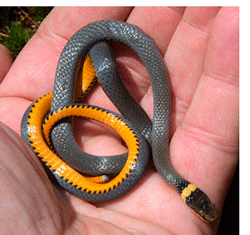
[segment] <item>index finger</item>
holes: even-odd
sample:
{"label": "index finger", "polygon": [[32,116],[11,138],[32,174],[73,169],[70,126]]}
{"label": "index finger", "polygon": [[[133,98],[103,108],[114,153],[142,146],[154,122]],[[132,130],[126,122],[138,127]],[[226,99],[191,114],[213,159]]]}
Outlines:
{"label": "index finger", "polygon": [[34,100],[46,93],[52,90],[57,65],[61,51],[70,37],[79,29],[90,22],[102,19],[110,19],[110,18],[122,20],[126,20],[131,10],[132,9],[128,7],[60,7],[53,9],[43,22],[34,36],[30,40],[18,56],[10,70],[0,86],[0,96],[5,97],[22,97],[30,100]]}

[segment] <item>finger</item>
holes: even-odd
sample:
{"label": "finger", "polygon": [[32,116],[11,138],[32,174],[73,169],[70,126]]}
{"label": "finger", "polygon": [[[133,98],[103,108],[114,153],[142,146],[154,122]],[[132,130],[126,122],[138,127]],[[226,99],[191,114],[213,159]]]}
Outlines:
{"label": "finger", "polygon": [[177,26],[182,17],[185,8],[177,7],[135,7],[129,16],[127,22],[132,23],[136,25],[141,28],[144,32],[150,35],[154,40],[161,52],[164,54],[176,29]]}
{"label": "finger", "polygon": [[20,131],[21,121],[24,111],[25,110],[29,107],[30,103],[30,102],[24,99],[20,98],[12,97],[14,98],[4,97],[0,99],[0,122],[2,122],[13,130],[17,133],[20,134]]}
{"label": "finger", "polygon": [[[143,29],[148,33],[150,33],[158,44],[162,52],[166,52],[165,58],[167,69],[169,73],[171,87],[173,92],[172,107],[173,107],[171,127],[174,129],[181,121],[186,111],[194,93],[197,83],[202,72],[204,61],[204,56],[209,36],[209,32],[212,23],[219,9],[214,7],[207,7],[201,8],[198,7],[194,8],[175,8],[171,9],[167,8],[152,8],[156,11],[153,18],[147,15],[151,16],[148,8],[134,8],[129,17],[128,20],[134,20]],[[153,112],[152,107],[152,90],[148,90],[149,85],[146,86],[144,86],[144,96],[147,91],[149,91],[140,103],[151,117]],[[142,80],[145,82],[147,74],[142,66],[136,66],[142,71],[136,72],[143,75]],[[132,18],[135,11],[137,11],[141,14],[145,13],[144,17]],[[130,63],[135,67],[135,63]],[[156,27],[160,21],[159,27]],[[166,11],[164,13],[162,9]]]}
{"label": "finger", "polygon": [[221,206],[232,175],[237,163],[238,149],[238,134],[239,122],[238,118],[239,100],[238,81],[239,37],[238,33],[239,29],[238,8],[225,7],[220,10],[214,21],[205,58],[205,69],[200,80],[190,107],[182,123],[176,131],[173,137],[171,144],[172,161],[174,165],[184,177],[188,179],[192,182],[196,182],[211,198],[217,205]]}
{"label": "finger", "polygon": [[0,44],[0,65],[1,63],[0,72],[0,83],[1,83],[11,66],[13,62],[13,61],[10,51],[4,46]]}
{"label": "finger", "polygon": [[193,97],[196,88],[203,70],[205,54],[212,24],[218,12],[219,8],[217,7],[187,7],[182,19],[177,28],[169,47],[165,58],[171,80],[171,86],[173,94],[172,105],[173,110],[172,115],[172,128],[175,129],[182,121]]}
{"label": "finger", "polygon": [[[1,184],[0,197],[0,209],[1,233],[6,234],[23,234],[21,233],[32,234],[34,233],[41,234],[47,229],[54,234],[62,234],[62,228],[66,228],[70,220],[69,217],[71,211],[69,207],[69,203],[62,203],[67,199],[55,191],[53,188],[39,160],[31,151],[27,145],[23,142],[19,136],[0,122],[0,147],[1,169],[0,186]],[[41,223],[41,215],[42,217],[43,223]]]}
{"label": "finger", "polygon": [[239,66],[239,44],[238,46],[239,41],[238,28],[239,30],[238,8],[233,8],[229,7],[227,8],[223,8],[219,13],[218,19],[223,18],[225,24],[218,24],[214,31],[221,33],[219,34],[213,33],[212,37],[209,43],[209,49],[206,57],[205,64],[205,74],[209,76],[217,77],[228,78],[230,83],[234,85],[238,86]]}
{"label": "finger", "polygon": [[61,52],[68,39],[79,29],[92,21],[103,19],[111,19],[109,18],[125,20],[130,11],[130,8],[122,7],[96,7],[92,8],[86,7],[87,8],[75,7],[65,7],[61,8],[55,8],[48,16],[41,25],[37,32],[27,44],[18,57],[1,85],[0,92],[0,96],[18,96],[33,100],[48,92],[52,91],[55,74],[58,61]]}

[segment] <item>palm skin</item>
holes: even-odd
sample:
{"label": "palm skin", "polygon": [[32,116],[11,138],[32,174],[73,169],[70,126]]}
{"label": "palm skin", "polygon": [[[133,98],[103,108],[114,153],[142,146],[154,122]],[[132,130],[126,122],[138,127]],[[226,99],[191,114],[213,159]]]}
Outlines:
{"label": "palm skin", "polygon": [[[202,189],[210,198],[220,213],[225,196],[238,161],[239,97],[238,81],[239,73],[239,40],[238,33],[239,29],[238,8],[229,7],[179,8],[157,7],[114,8],[106,7],[82,8],[55,8],[44,21],[35,35],[27,44],[13,64],[7,50],[0,46],[0,59],[2,66],[0,73],[0,121],[5,124],[0,124],[1,190],[1,224],[0,231],[4,234],[138,234],[210,234],[215,233],[218,223],[209,224],[201,220],[185,205],[180,197],[159,175],[151,165],[138,185],[125,196],[114,202],[92,205],[52,185],[38,159],[19,137],[21,117],[31,102],[44,94],[52,91],[57,63],[62,49],[70,37],[79,29],[90,22],[103,19],[118,19],[137,25],[154,39],[164,58],[169,73],[172,96],[171,132],[170,153],[172,164],[182,176]],[[152,118],[152,92],[149,78],[144,67],[131,51],[121,51],[117,53],[118,65],[125,83],[133,95]],[[120,139],[102,126],[80,120],[77,124],[76,138],[85,151],[96,154],[114,154],[124,152],[124,148],[120,143]],[[114,110],[113,106],[105,96],[99,86],[88,95],[87,102]],[[15,133],[4,125],[13,129]]]}

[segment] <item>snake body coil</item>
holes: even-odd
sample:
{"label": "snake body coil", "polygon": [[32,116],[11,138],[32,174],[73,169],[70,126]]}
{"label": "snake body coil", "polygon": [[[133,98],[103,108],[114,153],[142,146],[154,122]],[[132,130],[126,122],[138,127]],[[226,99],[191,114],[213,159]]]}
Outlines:
{"label": "snake body coil", "polygon": [[[148,162],[149,146],[151,147],[153,159],[156,168],[163,178],[178,191],[188,206],[203,218],[209,221],[215,220],[217,216],[215,208],[205,194],[195,186],[183,178],[173,169],[169,157],[170,92],[168,81],[168,77],[162,57],[153,40],[136,26],[119,21],[111,20],[93,22],[80,30],[69,40],[62,53],[58,65],[53,93],[39,99],[31,105],[24,115],[21,128],[23,137],[45,164],[53,173],[60,185],[75,194],[91,202],[109,201],[118,198],[126,193],[136,184],[143,173]],[[147,69],[152,84],[154,105],[154,115],[152,125],[149,118],[141,107],[131,96],[121,81],[110,46],[114,42],[123,43],[134,51],[139,57]],[[114,128],[124,140],[128,148],[128,153],[122,155],[106,157],[87,154],[82,152],[76,142],[72,131],[71,116],[82,116],[102,122]],[[75,103],[79,81],[78,79],[82,72],[82,82],[84,95],[94,83],[96,77],[106,93],[122,114],[121,116],[110,111],[93,106]],[[106,183],[102,175],[109,175],[114,175]],[[45,118],[48,112],[49,116]]]}

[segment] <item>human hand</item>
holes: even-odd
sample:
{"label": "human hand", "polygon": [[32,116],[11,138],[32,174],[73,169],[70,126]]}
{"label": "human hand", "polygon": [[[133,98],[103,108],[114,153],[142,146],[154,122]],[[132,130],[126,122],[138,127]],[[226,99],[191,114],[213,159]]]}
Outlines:
{"label": "human hand", "polygon": [[[194,183],[206,193],[220,212],[233,173],[238,161],[238,93],[238,8],[140,8],[105,8],[55,8],[44,21],[35,35],[26,45],[5,76],[11,62],[5,54],[1,54],[7,63],[0,72],[1,83],[0,88],[0,121],[19,133],[21,117],[31,102],[44,94],[52,91],[56,67],[62,48],[70,37],[79,29],[90,22],[102,19],[118,19],[133,23],[152,36],[164,57],[169,72],[173,104],[171,126],[170,156],[175,169],[185,178]],[[1,190],[2,231],[17,233],[51,233],[59,234],[75,233],[106,234],[124,234],[128,233],[165,234],[171,233],[184,234],[192,230],[192,234],[209,233],[216,230],[216,225],[212,226],[202,221],[185,205],[180,197],[159,175],[154,169],[149,168],[137,186],[127,195],[116,201],[95,206],[52,186],[39,161],[25,144],[9,128],[0,125],[0,154],[2,163]],[[132,93],[151,117],[153,112],[150,82],[145,69],[130,51],[125,54],[117,53],[119,66],[123,79]],[[105,145],[105,154],[115,154],[119,151],[124,151],[119,139],[93,123],[78,121],[76,137],[85,150],[98,155]],[[115,109],[107,99],[99,86],[88,97],[88,102],[106,108]]]}

